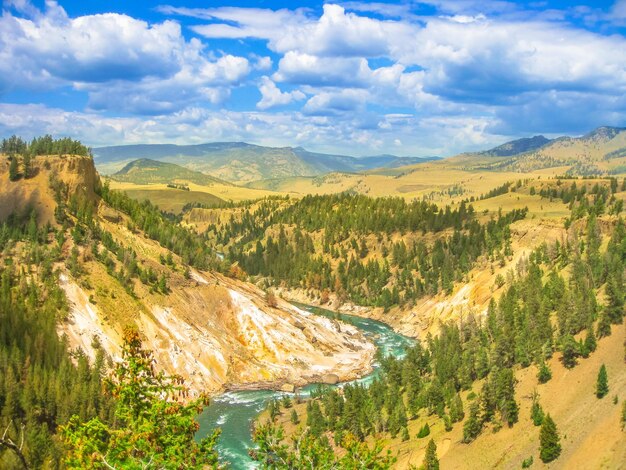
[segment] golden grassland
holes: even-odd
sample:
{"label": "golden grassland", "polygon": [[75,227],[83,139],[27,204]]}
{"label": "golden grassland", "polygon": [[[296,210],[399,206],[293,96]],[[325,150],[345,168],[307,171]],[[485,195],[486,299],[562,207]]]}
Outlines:
{"label": "golden grassland", "polygon": [[189,191],[171,188],[164,184],[154,184],[140,185],[112,180],[108,180],[111,189],[123,191],[133,198],[138,199],[147,199],[157,205],[163,210],[173,212],[179,212],[186,203],[193,202],[212,204],[222,201],[229,201],[238,202],[246,200],[254,200],[269,196],[281,195],[281,193],[263,190],[252,189],[244,187],[215,184],[211,186],[205,186],[189,183]]}

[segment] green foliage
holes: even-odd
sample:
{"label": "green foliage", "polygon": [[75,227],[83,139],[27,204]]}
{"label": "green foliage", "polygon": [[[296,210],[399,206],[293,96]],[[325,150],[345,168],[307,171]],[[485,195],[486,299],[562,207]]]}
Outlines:
{"label": "green foliage", "polygon": [[[297,201],[269,199],[257,204],[253,212],[244,204],[241,218],[233,218],[227,225],[210,225],[207,235],[218,243],[228,245],[228,259],[242,267],[249,275],[266,277],[273,283],[322,291],[331,290],[342,300],[350,300],[358,304],[388,308],[442,291],[450,291],[481,255],[491,255],[500,250],[506,252],[510,244],[509,224],[526,216],[526,210],[516,210],[482,224],[475,220],[473,208],[463,203],[455,211],[448,208],[441,210],[434,205],[421,201],[407,203],[401,198],[373,198],[344,194],[329,196],[307,196]],[[454,229],[452,235],[438,237],[432,246],[419,238],[410,244],[392,241],[390,235],[395,232],[436,233],[446,228]],[[373,252],[367,237],[375,233],[379,240],[377,252]],[[322,239],[321,250],[316,247],[312,233],[319,233]],[[392,255],[380,258],[381,252]]]}
{"label": "green foliage", "polygon": [[9,180],[11,181],[15,181],[19,178],[18,161],[16,156],[12,156],[11,158],[10,156],[9,175]]}
{"label": "green foliage", "polygon": [[534,425],[539,426],[543,424],[544,418],[544,413],[537,396],[533,396],[533,402],[531,408],[531,419]]}
{"label": "green foliage", "polygon": [[480,416],[480,408],[478,402],[473,402],[470,406],[469,416],[465,422],[463,428],[463,442],[467,443],[471,442],[476,439],[482,430],[483,424],[482,420]]}
{"label": "green foliage", "polygon": [[603,363],[599,371],[597,378],[596,389],[596,394],[597,398],[602,398],[607,395],[609,391],[608,378],[606,367]]}
{"label": "green foliage", "polygon": [[527,469],[525,468],[529,468],[533,465],[534,461],[533,455],[522,461],[522,468]]}
{"label": "green foliage", "polygon": [[451,403],[450,408],[450,418],[453,423],[462,421],[465,415],[462,401],[460,396],[457,392],[454,397]]}
{"label": "green foliage", "polygon": [[256,426],[253,437],[256,447],[250,451],[251,458],[260,463],[260,469],[287,470],[305,468],[311,468],[323,470],[337,469],[358,470],[364,469],[379,470],[391,469],[396,460],[389,452],[381,455],[382,447],[378,442],[371,448],[355,439],[350,433],[346,434],[340,444],[344,451],[341,457],[337,456],[326,438],[316,436],[309,432],[304,432],[292,438],[292,447],[284,443],[284,430],[270,422]]}
{"label": "green foliage", "polygon": [[127,469],[156,468],[196,468],[217,467],[217,454],[214,449],[219,431],[198,442],[194,438],[199,425],[194,419],[207,403],[207,399],[202,397],[183,404],[187,392],[181,384],[181,379],[153,373],[152,354],[143,349],[138,332],[132,329],[126,329],[124,336],[123,361],[117,365],[111,391],[116,400],[115,419],[111,425],[97,418],[84,422],[75,415],[63,429],[63,437],[68,450],[65,462],[68,468],[123,468]]}
{"label": "green foliage", "polygon": [[24,178],[28,178],[32,176],[31,157],[29,154],[25,154],[23,158],[23,170]]}
{"label": "green foliage", "polygon": [[552,378],[552,374],[550,369],[548,365],[545,361],[542,361],[539,366],[537,377],[540,384],[543,384],[547,382]]}
{"label": "green foliage", "polygon": [[437,447],[433,439],[431,439],[428,444],[426,448],[426,452],[424,460],[422,467],[423,470],[439,470],[439,462],[437,456]]}
{"label": "green foliage", "polygon": [[79,141],[67,138],[54,139],[51,135],[46,135],[42,137],[35,137],[29,144],[21,138],[14,135],[8,139],[3,139],[2,143],[0,147],[0,152],[12,155],[18,154],[23,156],[56,155],[70,155],[91,156],[91,150]]}
{"label": "green foliage", "polygon": [[[13,216],[0,225],[0,248],[10,250],[13,262],[0,267],[0,427],[5,443],[9,440],[19,445],[22,441],[21,453],[30,468],[59,468],[64,448],[56,437],[57,428],[75,415],[86,421],[97,416],[107,420],[111,415],[112,399],[102,394],[104,367],[104,355],[95,342],[97,354],[92,366],[83,354],[76,353],[71,357],[67,349],[66,341],[58,336],[57,329],[58,321],[66,317],[69,309],[65,295],[58,284],[58,277],[52,268],[57,256],[54,249],[46,246],[50,228],[38,228],[32,214],[28,221],[22,222]],[[18,453],[0,442],[0,468],[19,468]],[[18,240],[23,242],[21,246],[14,245]]]}
{"label": "green foliage", "polygon": [[562,340],[562,361],[563,365],[567,368],[572,368],[576,366],[578,362],[577,359],[580,355],[580,350],[579,345],[576,341],[572,335],[566,335]]}
{"label": "green foliage", "polygon": [[[146,236],[157,241],[164,247],[178,255],[182,258],[183,264],[193,266],[203,270],[219,268],[219,261],[214,251],[207,243],[205,239],[197,235],[188,229],[177,224],[162,213],[148,201],[138,202],[119,192],[109,190],[105,184],[101,191],[103,199],[112,207],[127,214],[138,229],[143,230]],[[160,279],[158,289],[162,292],[167,292],[167,283]]]}
{"label": "green foliage", "polygon": [[426,437],[429,435],[430,435],[430,428],[428,424],[428,422],[421,427],[416,436],[419,439]]}
{"label": "green foliage", "polygon": [[560,438],[557,430],[556,425],[550,415],[551,414],[547,414],[541,427],[540,434],[540,457],[543,462],[546,463],[550,462],[558,458],[561,452]]}

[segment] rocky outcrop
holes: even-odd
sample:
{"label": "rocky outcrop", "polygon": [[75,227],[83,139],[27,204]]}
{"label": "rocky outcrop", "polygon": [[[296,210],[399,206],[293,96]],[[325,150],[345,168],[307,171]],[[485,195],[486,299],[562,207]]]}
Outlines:
{"label": "rocky outcrop", "polygon": [[289,391],[310,382],[334,383],[357,378],[370,371],[376,348],[355,327],[306,312],[278,298],[276,307],[269,307],[262,292],[253,286],[215,274],[193,272],[192,279],[183,285],[174,287],[169,295],[161,298],[147,296],[141,300],[145,310],[124,321],[114,321],[92,302],[80,286],[64,274],[60,280],[71,304],[71,314],[61,328],[73,347],[82,349],[94,358],[93,337],[97,337],[103,348],[114,358],[119,359],[121,331],[125,323],[133,322],[143,335],[145,347],[153,351],[157,368],[183,377],[194,395],[205,390],[214,393],[224,390],[271,388]]}

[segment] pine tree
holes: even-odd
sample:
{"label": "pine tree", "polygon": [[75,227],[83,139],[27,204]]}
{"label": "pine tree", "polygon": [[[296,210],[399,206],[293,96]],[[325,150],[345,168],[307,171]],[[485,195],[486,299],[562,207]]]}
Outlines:
{"label": "pine tree", "polygon": [[547,414],[544,419],[540,432],[540,457],[543,462],[546,463],[550,462],[558,458],[561,452],[560,438],[558,434],[557,428],[555,423],[549,414]]}
{"label": "pine tree", "polygon": [[598,374],[596,388],[596,394],[597,398],[602,398],[607,395],[609,390],[608,381],[608,377],[605,365],[603,364],[600,369]]}
{"label": "pine tree", "polygon": [[291,422],[291,423],[295,425],[299,423],[299,418],[297,413],[295,409],[292,409],[290,418]]}
{"label": "pine tree", "polygon": [[25,154],[23,158],[23,162],[24,178],[29,178],[31,175],[31,169],[32,171],[31,164],[31,158],[29,154]]}
{"label": "pine tree", "polygon": [[597,329],[597,336],[601,338],[603,337],[607,337],[611,335],[611,323],[610,318],[605,308],[601,313],[599,319]]}
{"label": "pine tree", "polygon": [[605,308],[605,312],[608,319],[612,324],[621,324],[624,316],[624,305],[623,284],[621,272],[623,269],[622,263],[614,263],[618,266],[616,270],[615,267],[609,275],[606,286],[606,292],[608,300]]}
{"label": "pine tree", "polygon": [[593,325],[590,325],[587,329],[587,331],[584,343],[585,349],[590,353],[595,351],[597,347],[597,341],[596,336],[594,332]]}
{"label": "pine tree", "polygon": [[544,413],[538,399],[538,395],[533,396],[533,401],[531,409],[531,418],[535,426],[539,426],[543,424],[544,418]]}
{"label": "pine tree", "polygon": [[429,423],[425,423],[420,429],[416,437],[419,439],[426,437],[429,435],[430,435],[430,428],[428,424]]}
{"label": "pine tree", "polygon": [[543,384],[547,382],[552,378],[552,374],[550,369],[548,365],[545,361],[542,361],[539,367],[538,373],[537,376],[539,383]]}
{"label": "pine tree", "polygon": [[17,158],[16,156],[12,156],[11,158],[10,156],[9,177],[10,181],[15,181],[17,180],[19,176],[18,171],[18,165]]}
{"label": "pine tree", "polygon": [[480,411],[479,402],[473,402],[470,407],[470,413],[468,418],[464,424],[463,431],[463,442],[467,443],[471,442],[479,435],[482,430],[482,421],[479,415]]}
{"label": "pine tree", "polygon": [[464,412],[462,400],[458,392],[453,399],[450,405],[450,418],[453,423],[455,423],[463,420],[465,414]]}
{"label": "pine tree", "polygon": [[422,469],[427,470],[439,470],[439,462],[437,456],[437,447],[433,439],[431,439],[428,444],[426,449],[426,453],[422,467]]}
{"label": "pine tree", "polygon": [[576,366],[577,362],[577,358],[580,353],[578,344],[572,335],[567,334],[562,341],[562,359],[563,365],[567,368],[572,368]]}

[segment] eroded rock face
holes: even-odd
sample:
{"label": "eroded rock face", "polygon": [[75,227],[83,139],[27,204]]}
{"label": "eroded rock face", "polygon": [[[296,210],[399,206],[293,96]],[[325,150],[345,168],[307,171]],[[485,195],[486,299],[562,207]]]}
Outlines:
{"label": "eroded rock face", "polygon": [[[282,388],[288,386],[290,390],[310,382],[335,383],[356,378],[370,371],[376,348],[355,327],[312,314],[279,299],[276,307],[270,308],[265,301],[263,293],[254,286],[214,274],[194,272],[189,283],[174,289],[157,304],[150,296],[141,300],[147,311],[138,313],[131,321],[138,327],[144,338],[144,346],[153,351],[157,368],[181,375],[194,394],[204,391],[217,392],[225,389],[250,388]],[[91,303],[87,294],[67,276],[63,275],[60,280],[71,304],[71,314],[62,327],[62,333],[67,335],[73,347],[78,347],[94,358],[92,339],[95,334],[104,348],[113,358],[120,359],[122,322],[112,324],[104,320],[105,316],[98,306]]]}
{"label": "eroded rock face", "polygon": [[[193,394],[245,387],[279,388],[285,384],[296,386],[319,380],[325,375],[334,374],[342,381],[356,378],[370,371],[375,348],[356,328],[303,311],[280,299],[271,308],[266,302],[264,292],[249,284],[211,273],[191,272],[188,277],[182,274],[182,260],[174,255],[174,266],[166,266],[158,260],[173,254],[138,231],[129,229],[130,221],[126,215],[107,207],[98,196],[100,181],[91,158],[75,156],[39,157],[33,161],[33,177],[17,182],[8,182],[8,161],[0,160],[0,219],[9,213],[31,207],[37,211],[38,223],[54,222],[55,196],[51,183],[62,188],[65,198],[76,193],[93,203],[95,221],[122,246],[133,251],[141,265],[167,277],[170,292],[163,296],[136,279],[131,279],[132,286],[122,286],[119,281],[83,247],[77,247],[83,274],[79,282],[64,271],[58,279],[72,305],[68,317],[59,327],[59,333],[67,336],[71,347],[83,350],[90,358],[95,359],[97,343],[115,360],[120,360],[124,326],[135,325],[142,335],[145,347],[153,352],[156,369],[182,376]],[[126,291],[132,287],[133,296]]]}

